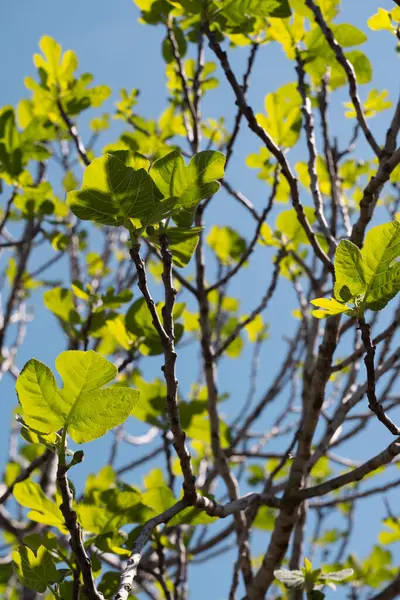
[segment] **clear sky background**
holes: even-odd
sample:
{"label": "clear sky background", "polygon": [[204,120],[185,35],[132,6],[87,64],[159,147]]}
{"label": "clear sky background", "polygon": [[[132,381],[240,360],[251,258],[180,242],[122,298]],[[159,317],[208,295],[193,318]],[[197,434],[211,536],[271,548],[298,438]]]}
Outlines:
{"label": "clear sky background", "polygon": [[[0,4],[0,107],[9,104],[15,105],[29,93],[24,86],[24,76],[35,74],[31,56],[38,51],[39,38],[45,34],[52,36],[66,49],[72,48],[79,58],[80,72],[89,71],[94,74],[94,84],[108,84],[113,92],[111,98],[97,113],[112,111],[112,103],[118,99],[120,88],[139,88],[141,92],[137,113],[156,119],[166,107],[165,77],[160,45],[164,32],[158,28],[138,24],[139,11],[131,0],[72,0],[65,2],[50,0],[4,0]],[[370,58],[375,71],[372,85],[361,86],[361,98],[365,99],[370,88],[389,89],[391,100],[396,101],[400,78],[398,57],[394,51],[395,41],[387,32],[370,32],[366,23],[379,5],[389,10],[393,5],[392,0],[342,0],[343,11],[337,22],[350,22],[366,32],[370,38],[363,48]],[[270,324],[271,337],[263,353],[258,388],[259,396],[267,386],[284,351],[283,335],[290,333],[297,323],[287,315],[297,305],[289,284],[283,280],[265,318]],[[53,367],[56,355],[66,347],[53,316],[44,310],[40,292],[28,302],[36,317],[29,326],[26,341],[19,355],[18,367],[34,356]],[[288,62],[277,45],[270,45],[259,52],[252,75],[249,99],[256,112],[262,112],[264,96],[295,77],[293,64]],[[246,193],[259,211],[265,205],[268,189],[245,164],[245,157],[251,152],[257,152],[260,145],[255,136],[244,128],[227,176],[230,184]],[[252,264],[230,288],[230,294],[241,296],[243,313],[257,305],[270,278],[271,260],[265,249],[257,249]],[[195,600],[208,596],[213,599],[223,599],[235,553],[229,553],[225,557],[194,568],[190,599]],[[239,360],[224,360],[219,371],[220,392],[229,392],[232,398],[223,406],[227,420],[236,413],[247,391],[251,353],[247,349]],[[352,549],[362,557],[376,540],[380,527],[378,514],[383,514],[382,502],[376,498],[358,507]],[[249,240],[252,235],[253,223],[233,199],[219,192],[208,215],[208,224],[230,224]],[[351,444],[339,451],[356,460],[365,460],[388,445],[390,441],[386,430],[375,421],[362,435],[357,445]],[[72,477],[79,488],[87,474],[98,470],[107,460],[112,435],[85,446],[85,462],[73,471]],[[225,116],[229,127],[235,110],[231,91],[221,76],[221,86],[207,95],[203,110],[206,117]],[[11,410],[16,401],[13,381],[7,376],[1,384],[0,456],[6,456]],[[343,102],[349,100],[345,88],[335,93],[330,112],[331,126],[343,147],[351,137],[353,123],[343,118]],[[178,375],[184,396],[199,373],[198,351],[188,348],[178,360]],[[371,120],[371,129],[380,143],[383,139],[392,111],[388,111]],[[248,50],[238,49],[231,55],[236,74],[244,73]],[[113,122],[111,129],[103,135],[95,150],[99,154],[102,146],[115,139],[122,129],[118,122]],[[88,122],[96,113],[90,110],[78,123],[84,141],[89,135]],[[159,374],[160,358],[149,359],[146,374],[148,380]],[[124,445],[118,465],[134,459],[137,450]],[[261,553],[266,548],[268,533],[255,535],[254,547]],[[357,158],[370,158],[370,151],[361,138],[357,150]],[[304,144],[290,153],[290,161],[304,160]],[[131,433],[145,432],[146,427],[130,418],[129,429]],[[290,207],[279,205],[272,214],[268,223],[273,224],[279,211]],[[267,429],[275,410],[266,414],[263,424]],[[60,265],[46,277],[60,278]],[[391,497],[395,507],[399,496],[395,491]],[[54,168],[50,173],[59,178],[62,174]],[[271,445],[267,450],[280,451],[281,447]],[[334,597],[338,600],[345,597],[339,590]],[[208,49],[207,60],[215,60]],[[208,278],[215,276],[211,267]],[[127,480],[138,484],[137,478]]]}

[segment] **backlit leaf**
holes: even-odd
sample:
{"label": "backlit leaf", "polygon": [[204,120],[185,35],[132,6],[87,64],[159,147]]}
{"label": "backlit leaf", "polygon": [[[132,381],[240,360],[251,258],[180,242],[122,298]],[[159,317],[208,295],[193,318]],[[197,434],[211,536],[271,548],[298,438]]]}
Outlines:
{"label": "backlit leaf", "polygon": [[92,350],[87,352],[79,351],[64,351],[56,358],[56,367],[64,382],[63,389],[58,389],[53,373],[47,366],[34,358],[25,365],[17,381],[16,387],[19,401],[22,406],[24,418],[27,424],[40,432],[47,433],[53,432],[62,427],[66,427],[73,440],[78,443],[88,442],[102,436],[109,430],[125,421],[138,401],[139,394],[137,390],[113,386],[106,388],[102,387],[116,377],[118,371],[114,365]]}

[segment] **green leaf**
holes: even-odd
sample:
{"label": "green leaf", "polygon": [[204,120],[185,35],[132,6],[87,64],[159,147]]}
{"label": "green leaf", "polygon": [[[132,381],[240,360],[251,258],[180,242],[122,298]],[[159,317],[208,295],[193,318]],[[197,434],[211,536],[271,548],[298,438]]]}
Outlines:
{"label": "green leaf", "polygon": [[391,21],[391,17],[390,12],[382,8],[378,8],[377,13],[370,17],[367,22],[370,29],[374,31],[385,30],[389,31],[394,32],[394,28]]}
{"label": "green leaf", "polygon": [[[286,242],[291,242],[296,248],[300,243],[309,244],[308,238],[303,228],[298,219],[295,209],[289,209],[280,213],[277,218],[275,224],[276,230],[282,234]],[[316,220],[314,208],[309,207],[304,207],[304,211],[307,219],[311,226]]]}
{"label": "green leaf", "polygon": [[61,47],[54,39],[49,36],[43,36],[39,43],[40,49],[42,50],[44,57],[38,54],[34,54],[34,64],[39,69],[43,69],[47,74],[47,85],[49,86],[58,84],[65,85],[73,79],[73,75],[78,66],[77,58],[74,52],[69,50],[62,55]]}
{"label": "green leaf", "polygon": [[[350,61],[352,65],[359,83],[369,83],[372,78],[372,67],[369,58],[364,53],[359,50],[353,50],[350,52],[346,52],[346,58]],[[332,86],[334,88],[347,84],[347,78],[341,66],[340,68],[340,75],[335,76]]]}
{"label": "green leaf", "polygon": [[314,317],[319,318],[323,318],[334,315],[344,313],[351,310],[351,308],[345,304],[339,302],[333,298],[318,298],[310,301],[314,305],[324,310],[313,310],[312,313]]}
{"label": "green leaf", "polygon": [[337,248],[334,261],[335,275],[334,295],[338,300],[347,301],[351,298],[354,298],[365,292],[366,288],[365,276],[362,263],[362,256],[361,252],[357,246],[348,240],[341,240]]}
{"label": "green leaf", "polygon": [[366,281],[368,285],[365,296],[368,307],[374,310],[380,310],[397,294],[400,289],[400,263],[395,261],[400,255],[400,222],[394,221],[373,228],[367,233],[361,253],[363,260],[363,265]]}
{"label": "green leaf", "polygon": [[246,242],[232,227],[227,227],[213,226],[210,231],[207,237],[207,242],[214,251],[222,264],[227,265],[231,264],[236,261],[240,260],[246,249]]}
{"label": "green leaf", "polygon": [[229,26],[234,27],[240,27],[246,24],[246,21],[253,18],[273,17],[280,18],[285,18],[290,17],[291,12],[288,0],[220,0],[216,3],[222,16],[226,18]]}
{"label": "green leaf", "polygon": [[139,419],[152,425],[156,426],[161,429],[165,428],[165,421],[163,417],[165,409],[166,395],[167,395],[165,382],[160,379],[156,379],[151,383],[147,382],[137,375],[132,379],[140,392],[140,402],[135,410],[134,416]]}
{"label": "green leaf", "polygon": [[[182,30],[178,27],[174,25],[173,30],[174,37],[177,44],[180,56],[184,57],[187,51],[187,42],[184,34]],[[174,61],[174,56],[172,48],[171,43],[168,36],[166,36],[163,41],[162,46],[162,54],[164,59],[166,63],[170,63]]]}
{"label": "green leaf", "polygon": [[295,83],[289,83],[284,85],[274,92],[269,94],[265,98],[265,108],[267,115],[259,114],[256,115],[257,120],[262,127],[267,131],[278,145],[287,148],[293,147],[299,139],[301,127],[301,98]]}
{"label": "green leaf", "polygon": [[390,532],[386,531],[381,532],[378,537],[380,543],[385,545],[396,542],[400,541],[400,524],[397,519],[390,517],[383,520],[383,524],[390,529]]}
{"label": "green leaf", "polygon": [[288,588],[302,589],[304,584],[305,577],[302,571],[298,570],[289,571],[289,570],[282,569],[280,570],[275,570],[274,573],[275,578],[281,582]]}
{"label": "green leaf", "polygon": [[53,452],[56,451],[59,446],[61,441],[61,437],[58,433],[54,432],[50,434],[44,434],[37,432],[25,425],[22,418],[20,416],[19,420],[21,423],[21,437],[30,443],[35,444],[40,444],[52,450]]}
{"label": "green leaf", "polygon": [[93,491],[92,499],[93,503],[86,497],[83,503],[80,503],[77,509],[80,523],[85,530],[95,534],[101,535],[111,532],[117,532],[119,528],[128,523],[136,522],[136,516],[131,512],[141,505],[141,493],[132,488],[124,490],[114,487],[99,492],[99,490]]}
{"label": "green leaf", "polygon": [[84,495],[85,496],[85,500],[89,499],[93,499],[93,495],[94,491],[104,491],[114,486],[116,477],[114,470],[111,466],[107,465],[96,474],[89,474],[86,480]]}
{"label": "green leaf", "polygon": [[[367,99],[363,104],[364,114],[366,118],[375,116],[377,112],[381,112],[392,107],[393,103],[387,100],[389,92],[386,90],[381,90],[373,89],[369,91]],[[356,114],[353,103],[347,102],[343,104],[348,108],[344,115],[348,118],[356,118]]]}
{"label": "green leaf", "polygon": [[339,44],[343,47],[350,47],[361,44],[365,43],[368,39],[364,32],[359,29],[352,24],[344,23],[335,25],[331,25],[331,29],[335,38]]}
{"label": "green leaf", "polygon": [[253,525],[256,528],[265,531],[273,531],[275,525],[276,517],[274,510],[270,508],[265,506],[261,506],[258,511],[255,519]]}
{"label": "green leaf", "polygon": [[217,180],[223,178],[224,174],[225,157],[222,153],[214,151],[202,151],[194,156],[186,167],[180,152],[174,151],[155,161],[150,170],[150,174],[158,188],[164,195],[176,197],[181,208],[180,212],[173,215],[174,221],[181,227],[191,227],[195,210],[200,201],[216,193],[221,185]]}
{"label": "green leaf", "polygon": [[248,324],[245,327],[250,342],[254,343],[258,341],[268,339],[268,325],[264,324],[262,316],[259,314]]}
{"label": "green leaf", "polygon": [[[198,244],[199,236],[203,228],[201,227],[194,227],[190,229],[177,227],[172,227],[167,229],[167,233],[169,241],[169,247],[172,253],[172,258],[173,262],[177,267],[182,268],[186,267],[190,261]],[[161,248],[161,243],[158,235],[148,235],[149,239],[157,248],[159,251]]]}
{"label": "green leaf", "polygon": [[344,569],[339,571],[321,574],[318,578],[325,581],[330,581],[339,582],[344,580],[352,576],[354,572],[353,569],[349,568],[350,569]]}
{"label": "green leaf", "polygon": [[57,571],[53,560],[48,550],[43,546],[39,547],[36,554],[27,546],[20,545],[16,551],[12,552],[12,556],[14,569],[21,583],[27,587],[41,593],[46,592],[47,585],[57,581],[58,577]]}
{"label": "green leaf", "polygon": [[57,287],[47,291],[43,295],[43,300],[45,305],[53,314],[66,323],[75,324],[80,323],[81,319],[75,307],[73,299],[73,295],[71,291],[67,289],[59,287]]}
{"label": "green leaf", "polygon": [[15,498],[20,505],[25,507],[31,509],[26,516],[33,521],[47,525],[57,527],[62,534],[67,532],[64,518],[59,508],[61,500],[58,496],[58,503],[51,501],[44,493],[41,487],[38,483],[32,481],[26,480],[15,485],[13,492]]}
{"label": "green leaf", "polygon": [[8,106],[0,110],[0,178],[3,171],[8,175],[7,183],[10,183],[21,174],[23,167],[23,157],[22,150],[20,146],[21,142],[19,133],[16,125],[14,109]]}
{"label": "green leaf", "polygon": [[308,573],[312,573],[313,570],[311,561],[306,557],[304,559],[304,564],[305,572]]}
{"label": "green leaf", "polygon": [[[152,319],[144,298],[140,298],[131,305],[126,314],[125,319],[125,325],[127,330],[132,333],[140,339],[139,350],[143,355],[154,355],[161,354],[163,350],[159,336],[153,324]],[[174,306],[173,316],[176,321],[182,313],[184,308],[184,303],[176,303]],[[183,334],[183,326],[179,323],[175,323],[175,341],[178,342],[181,338]],[[162,303],[156,303],[156,309],[162,322]]]}
{"label": "green leaf", "polygon": [[156,514],[160,514],[175,504],[176,501],[172,492],[170,488],[166,486],[159,486],[142,493],[142,503],[152,509]]}
{"label": "green leaf", "polygon": [[137,390],[114,386],[102,388],[117,375],[117,367],[95,352],[91,350],[86,352],[80,351],[65,351],[56,358],[56,367],[64,382],[64,387],[59,390],[53,374],[47,366],[35,359],[30,360],[25,366],[17,380],[16,387],[19,401],[22,405],[24,418],[27,424],[40,432],[51,433],[62,427],[66,427],[73,440],[78,443],[88,442],[102,436],[109,430],[125,421],[138,401],[139,394]]}
{"label": "green leaf", "polygon": [[58,543],[57,535],[55,533],[48,531],[42,531],[41,533],[37,533],[24,536],[24,545],[29,546],[35,553],[39,547],[43,546],[49,550],[53,550],[57,547]]}
{"label": "green leaf", "polygon": [[90,220],[107,225],[122,225],[127,219],[131,219],[142,227],[157,223],[172,214],[176,203],[176,198],[163,199],[162,193],[158,190],[152,179],[145,169],[141,168],[137,170],[127,166],[113,154],[108,154],[96,159],[85,169],[81,191],[72,191],[67,194],[67,201],[73,213],[83,220]]}
{"label": "green leaf", "polygon": [[[325,41],[326,47],[318,45],[308,52],[308,57],[305,66],[305,70],[310,74],[315,85],[319,82],[326,71],[327,65],[329,65],[331,71],[330,82],[330,86],[332,90],[347,84],[347,77],[342,67],[337,61],[333,52],[329,47]],[[355,50],[345,53],[346,58],[350,61],[354,69],[357,80],[359,84],[369,83],[372,78],[372,66],[367,56],[359,50]]]}

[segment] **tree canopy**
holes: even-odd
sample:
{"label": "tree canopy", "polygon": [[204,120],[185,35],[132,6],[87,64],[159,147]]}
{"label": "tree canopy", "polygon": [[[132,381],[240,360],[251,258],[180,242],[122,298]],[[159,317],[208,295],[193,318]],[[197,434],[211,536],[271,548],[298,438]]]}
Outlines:
{"label": "tree canopy", "polygon": [[[400,237],[400,101],[374,86],[373,59],[365,49],[370,36],[385,35],[392,40],[392,54],[400,51],[400,2],[375,11],[361,29],[344,21],[340,0],[133,0],[132,27],[158,28],[165,79],[159,86],[166,99],[163,114],[148,119],[137,88],[113,90],[79,68],[77,54],[44,34],[33,57],[36,76],[25,78],[26,98],[0,109],[0,248],[1,258],[0,381],[12,383],[13,394],[6,413],[11,427],[0,487],[0,592],[7,600],[124,600],[138,598],[186,600],[215,595],[215,577],[228,599],[322,600],[340,587],[339,598],[387,600],[400,596],[398,495],[400,487],[399,345]],[[272,52],[286,59],[291,80],[277,87],[268,72]],[[265,62],[264,106],[251,97],[256,61]],[[26,359],[26,341],[32,320],[45,320],[33,354]],[[61,346],[49,366],[41,360],[42,348],[57,330]],[[224,90],[226,114],[209,113],[217,87]],[[375,529],[377,540],[360,545],[360,529]],[[92,446],[96,457],[94,472],[81,476]],[[256,176],[259,192],[248,198],[246,180]],[[385,115],[385,129],[373,127],[373,116]],[[239,186],[233,170],[247,172]],[[244,73],[237,68],[238,57],[245,60]],[[193,573],[201,572],[202,584],[194,583]],[[102,113],[111,97],[114,109]],[[82,135],[82,122],[92,133]]]}

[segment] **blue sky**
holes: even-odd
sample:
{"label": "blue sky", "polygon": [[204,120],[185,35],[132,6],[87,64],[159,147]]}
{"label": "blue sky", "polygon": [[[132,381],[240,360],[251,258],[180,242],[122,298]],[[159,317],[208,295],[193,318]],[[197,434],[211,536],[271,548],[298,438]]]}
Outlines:
{"label": "blue sky", "polygon": [[[159,50],[163,32],[157,28],[145,27],[138,23],[138,10],[131,0],[108,1],[104,0],[70,0],[69,4],[51,0],[20,0],[2,4],[0,19],[0,55],[3,61],[0,76],[0,106],[16,103],[28,94],[23,82],[26,75],[35,75],[31,56],[38,51],[38,41],[43,34],[51,35],[66,49],[71,48],[78,54],[81,72],[92,71],[96,83],[104,83],[112,87],[113,95],[99,112],[111,110],[120,88],[139,88],[141,92],[138,112],[147,117],[158,117],[166,106],[164,64]],[[376,0],[342,0],[343,12],[338,22],[350,22],[366,32],[370,37],[364,47],[374,67],[373,85],[362,86],[360,92],[363,100],[371,87],[389,90],[391,99],[395,101],[399,91],[398,58],[394,51],[395,40],[386,32],[370,32],[365,22],[377,9]],[[287,316],[295,305],[294,297],[287,282],[283,282],[265,317],[271,327],[271,338],[264,351],[258,389],[261,394],[279,362],[283,348],[282,335],[290,333],[296,322]],[[252,77],[249,98],[256,112],[263,111],[263,97],[294,78],[293,65],[288,63],[280,49],[272,45],[263,49],[257,58]],[[30,303],[35,312],[35,319],[29,326],[27,338],[19,359],[19,366],[34,355],[54,368],[54,357],[65,348],[52,316],[44,311],[41,297],[34,297]],[[260,145],[256,138],[244,128],[228,173],[228,181],[250,198],[258,209],[262,209],[269,191],[245,165],[245,157],[251,152],[257,152]],[[270,256],[260,249],[254,254],[254,262],[230,288],[230,292],[242,298],[242,312],[248,311],[257,304],[262,295],[271,270]],[[228,416],[234,414],[247,391],[250,352],[246,351],[240,360],[222,362],[219,372],[220,392],[231,392],[231,400],[222,407]],[[231,198],[219,192],[208,215],[208,224],[228,224],[234,226],[248,239],[252,234],[252,222]],[[224,598],[225,578],[221,576],[221,567],[229,574],[232,554],[208,564],[206,581],[201,569],[194,569],[193,600],[207,593],[213,598]],[[382,512],[382,504],[378,499],[359,506],[353,548],[362,555],[366,547],[374,542],[379,528],[379,518],[365,528],[369,513]],[[349,447],[349,455],[356,460],[366,459],[386,446],[390,441],[384,429],[374,422],[356,447]],[[218,89],[210,93],[204,104],[204,116],[216,118],[223,115],[230,125],[234,111],[231,91],[221,77],[222,83]],[[87,473],[98,470],[107,458],[111,435],[85,447],[85,463],[72,474],[79,484]],[[340,143],[345,145],[350,137],[353,123],[343,118],[343,102],[349,100],[345,88],[335,93],[331,109],[331,122]],[[0,424],[0,456],[6,452],[10,410],[16,404],[12,381],[7,378],[2,383],[2,418]],[[189,348],[178,361],[178,373],[183,394],[187,392],[198,371],[198,353]],[[390,115],[389,111],[371,120],[371,127],[378,141],[383,141]],[[237,73],[243,73],[248,51],[239,49],[232,53],[232,62]],[[120,126],[116,122],[97,145],[97,152],[120,132]],[[151,359],[145,373],[150,378],[159,374],[159,359]],[[93,111],[80,120],[80,130],[84,139],[88,138],[88,118],[95,116]],[[370,151],[362,139],[357,150],[358,158],[370,158]],[[289,158],[293,162],[304,159],[304,147],[301,143]],[[255,543],[259,552],[266,546],[266,534],[258,534]],[[144,426],[131,420],[129,427],[132,433],[144,431]],[[133,459],[134,450],[125,446],[125,462]],[[379,5],[390,10],[394,2],[383,0]],[[273,224],[276,214],[285,207],[277,206],[269,222]],[[262,424],[267,427],[274,413],[270,412]],[[54,269],[51,275],[59,277],[59,271]],[[212,267],[208,273],[211,280],[214,275]],[[209,50],[207,60],[214,60]],[[54,178],[62,175],[54,170]],[[281,449],[271,446],[270,451]]]}

